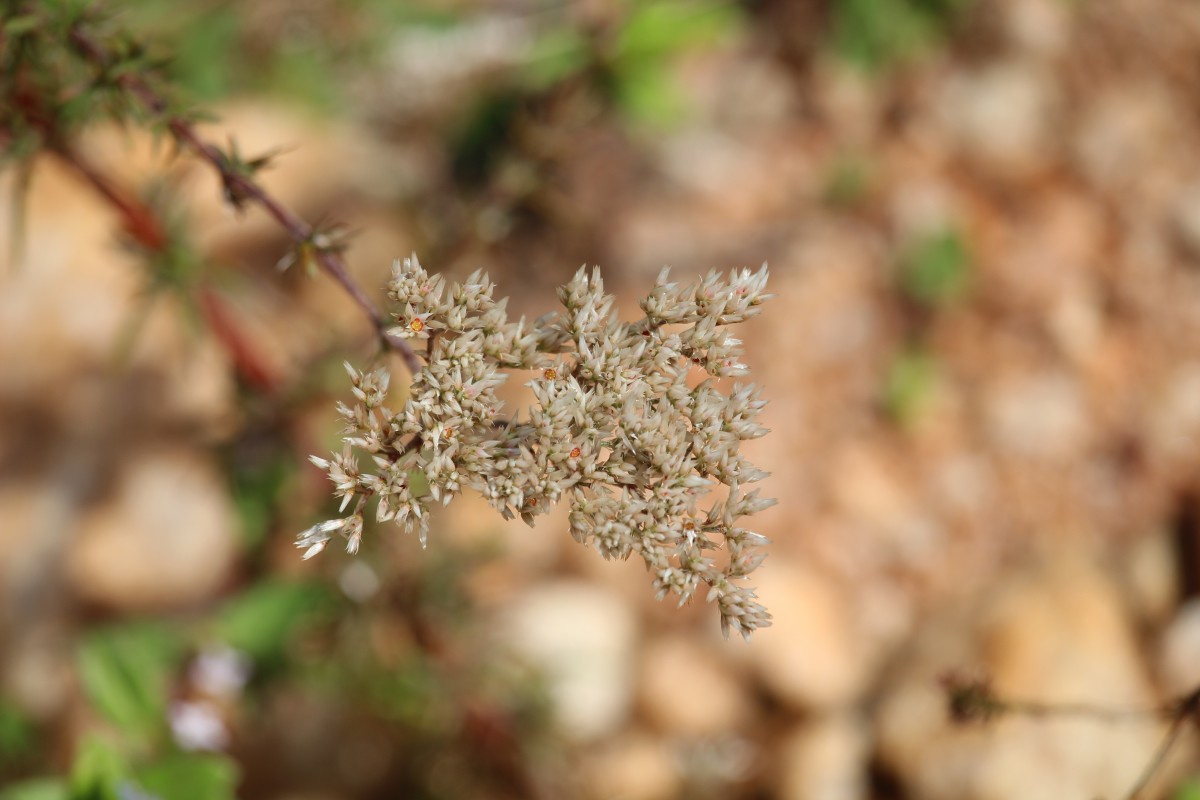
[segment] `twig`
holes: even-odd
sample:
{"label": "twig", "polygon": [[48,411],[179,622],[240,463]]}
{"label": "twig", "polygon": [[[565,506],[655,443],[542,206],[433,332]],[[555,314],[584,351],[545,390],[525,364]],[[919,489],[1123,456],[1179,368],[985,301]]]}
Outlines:
{"label": "twig", "polygon": [[1184,731],[1186,723],[1197,719],[1200,714],[1200,686],[1174,703],[1155,707],[1115,709],[1081,703],[1069,703],[1059,704],[1003,698],[996,693],[986,677],[966,677],[951,672],[940,679],[947,694],[948,708],[951,719],[960,723],[979,721],[986,722],[999,716],[1017,714],[1039,718],[1072,716],[1087,717],[1103,721],[1119,721],[1155,718],[1170,722],[1167,731],[1154,754],[1128,793],[1124,795],[1124,800],[1140,800],[1153,778],[1158,773],[1172,748]]}
{"label": "twig", "polygon": [[[254,179],[231,168],[228,158],[215,146],[201,138],[189,122],[178,116],[167,116],[166,126],[176,140],[218,171],[227,193],[242,200],[253,200],[266,210],[288,233],[297,246],[313,242],[316,232],[313,227],[272,197]],[[399,354],[412,374],[416,374],[422,366],[419,358],[405,340],[388,333],[389,320],[372,302],[350,275],[345,263],[337,251],[317,246],[314,250],[316,261],[351,297],[369,317],[382,343]],[[124,72],[113,79],[117,84],[137,98],[154,115],[168,115],[170,105],[136,72]],[[87,59],[103,70],[113,62],[112,55],[76,26],[70,32],[70,43]]]}
{"label": "twig", "polygon": [[1200,706],[1200,686],[1191,693],[1179,701],[1172,710],[1172,718],[1171,723],[1157,751],[1127,795],[1125,800],[1140,800],[1153,777],[1160,769],[1171,749],[1182,733],[1186,722],[1195,719]]}

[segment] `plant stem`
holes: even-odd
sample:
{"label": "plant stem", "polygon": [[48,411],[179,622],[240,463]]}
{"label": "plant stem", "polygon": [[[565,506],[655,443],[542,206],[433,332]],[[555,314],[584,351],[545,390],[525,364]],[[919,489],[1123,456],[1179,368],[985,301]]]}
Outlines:
{"label": "plant stem", "polygon": [[[250,177],[231,169],[228,160],[218,148],[200,137],[188,121],[178,116],[167,116],[166,125],[175,140],[218,171],[226,189],[240,197],[254,201],[262,207],[283,227],[297,246],[313,240],[315,232],[313,227],[275,199]],[[422,368],[419,358],[406,341],[387,332],[389,321],[351,277],[344,261],[335,250],[317,247],[315,251],[316,261],[351,297],[370,319],[382,343],[400,355],[412,375]],[[114,79],[116,83],[136,97],[154,115],[168,114],[169,104],[136,72],[124,72]],[[70,32],[70,43],[87,59],[101,68],[108,67],[113,57],[101,46],[76,26]]]}

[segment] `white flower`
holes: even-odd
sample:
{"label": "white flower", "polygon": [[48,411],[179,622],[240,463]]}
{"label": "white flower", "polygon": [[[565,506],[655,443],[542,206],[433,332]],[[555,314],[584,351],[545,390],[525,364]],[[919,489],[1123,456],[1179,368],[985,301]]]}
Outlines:
{"label": "white flower", "polygon": [[[748,635],[771,620],[750,589],[734,583],[762,563],[765,538],[737,526],[739,518],[760,512],[775,502],[739,489],[766,476],[739,452],[741,442],[767,433],[756,420],[764,404],[753,386],[725,388],[717,379],[747,373],[740,342],[727,327],[756,315],[766,298],[767,268],[710,274],[690,286],[673,282],[665,269],[641,305],[645,318],[625,323],[613,315],[614,297],[605,294],[599,270],[581,268],[558,293],[564,309],[530,323],[508,320],[505,300],[494,300],[488,276],[477,272],[459,286],[427,274],[414,257],[395,263],[387,294],[396,304],[395,335],[430,339],[428,362],[414,377],[404,407],[393,414],[383,404],[388,385],[386,370],[364,374],[347,365],[356,405],[338,409],[347,426],[343,454],[311,461],[327,472],[346,509],[352,497],[359,499],[352,516],[315,525],[297,539],[308,558],[323,550],[334,533],[344,535],[351,553],[360,547],[364,501],[375,497],[377,522],[392,520],[425,540],[431,504],[447,504],[464,488],[476,489],[506,518],[520,517],[530,524],[564,496],[570,499],[570,535],[610,558],[642,557],[659,597],[674,594],[682,604],[704,585],[719,609],[723,629]],[[494,390],[509,377],[509,370],[532,370],[533,405],[507,412]],[[720,483],[729,488],[725,498],[700,505]],[[372,471],[361,472],[356,451],[367,453]],[[696,385],[696,366],[712,376]]]}
{"label": "white flower", "polygon": [[343,528],[346,520],[340,519],[333,519],[315,525],[299,534],[295,543],[298,548],[307,549],[302,558],[306,561],[324,550],[333,534]]}
{"label": "white flower", "polygon": [[180,748],[191,751],[200,750],[217,752],[225,750],[230,742],[230,734],[216,706],[207,701],[178,701],[172,704],[169,713],[169,722],[173,737]]}

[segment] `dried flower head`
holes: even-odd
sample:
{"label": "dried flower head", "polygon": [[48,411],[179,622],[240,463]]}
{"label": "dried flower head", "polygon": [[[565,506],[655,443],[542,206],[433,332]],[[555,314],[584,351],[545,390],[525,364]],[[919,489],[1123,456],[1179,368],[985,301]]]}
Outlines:
{"label": "dried flower head", "polygon": [[[611,559],[640,555],[651,572],[659,599],[671,594],[684,604],[704,585],[708,602],[716,602],[726,636],[733,629],[746,637],[771,621],[752,588],[740,583],[763,561],[766,538],[740,526],[740,520],[775,503],[744,487],[767,476],[739,454],[740,442],[768,433],[756,420],[765,403],[755,387],[736,385],[722,393],[718,379],[747,375],[738,339],[728,336],[727,327],[756,315],[766,298],[767,269],[714,273],[689,287],[673,283],[665,269],[640,307],[646,316],[631,324],[615,318],[599,274],[582,269],[558,292],[563,310],[530,323],[508,320],[505,300],[493,300],[494,286],[481,271],[454,286],[428,274],[414,257],[395,264],[388,294],[396,305],[394,336],[428,340],[426,363],[414,377],[407,402],[395,413],[384,405],[389,376],[385,369],[363,374],[348,366],[357,405],[338,407],[347,425],[343,453],[312,462],[327,472],[345,506],[358,499],[351,517],[320,523],[302,534],[297,543],[308,557],[320,552],[333,535],[343,536],[351,553],[358,549],[365,500],[375,498],[377,521],[393,520],[426,540],[431,505],[448,502],[466,487],[481,494],[506,518],[520,517],[528,523],[560,501],[569,503],[570,535]],[[535,400],[527,409],[508,415],[494,392],[516,370],[535,372],[528,384]],[[703,509],[700,505],[719,484],[726,488]],[[369,469],[359,468],[363,456],[369,456]]]}

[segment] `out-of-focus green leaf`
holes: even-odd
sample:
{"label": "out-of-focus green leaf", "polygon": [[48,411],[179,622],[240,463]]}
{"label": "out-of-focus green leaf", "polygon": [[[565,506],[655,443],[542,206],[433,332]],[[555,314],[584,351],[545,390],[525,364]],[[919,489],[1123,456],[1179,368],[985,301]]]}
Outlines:
{"label": "out-of-focus green leaf", "polygon": [[631,60],[660,59],[692,46],[712,43],[736,29],[741,22],[734,4],[696,0],[659,0],[655,2],[640,2],[633,5],[629,16],[617,39],[614,55],[616,61]]}
{"label": "out-of-focus green leaf", "polygon": [[971,265],[965,242],[956,230],[948,228],[917,239],[907,250],[901,260],[900,287],[906,296],[921,305],[932,307],[946,304],[960,298],[968,287]]}
{"label": "out-of-focus green leaf", "polygon": [[930,354],[921,349],[911,348],[901,353],[893,360],[886,375],[883,402],[884,407],[889,416],[902,426],[911,424],[919,415],[928,400],[937,379],[937,363]]}
{"label": "out-of-focus green leaf", "polygon": [[9,702],[0,700],[0,767],[25,755],[32,749],[34,742],[34,729],[29,719],[17,708]]}
{"label": "out-of-focus green leaf", "polygon": [[121,790],[128,780],[128,768],[123,759],[112,745],[94,736],[84,740],[75,756],[71,769],[69,794],[70,800],[123,800]]}
{"label": "out-of-focus green leaf", "polygon": [[254,587],[227,602],[218,615],[217,633],[225,642],[259,660],[273,659],[281,655],[299,627],[324,605],[327,596],[325,588],[315,584],[295,582],[270,581]]}
{"label": "out-of-focus green leaf", "polygon": [[865,70],[877,70],[911,55],[943,34],[959,11],[970,0],[836,0],[833,9],[833,24],[832,39],[835,51],[845,60]]}
{"label": "out-of-focus green leaf", "polygon": [[271,520],[275,512],[282,487],[295,469],[292,463],[272,453],[269,457],[251,465],[235,462],[231,465],[232,479],[232,493],[246,543],[253,548],[259,545],[266,539]]}
{"label": "out-of-focus green leaf", "polygon": [[871,185],[871,166],[866,157],[846,154],[837,159],[827,179],[823,194],[826,202],[837,207],[849,207],[855,205],[866,195]]}
{"label": "out-of-focus green leaf", "polygon": [[453,174],[458,181],[471,185],[482,184],[487,180],[510,146],[513,129],[521,108],[521,98],[515,93],[502,92],[485,98],[473,109],[456,135],[451,146]]}
{"label": "out-of-focus green leaf", "polygon": [[146,791],[164,800],[235,800],[238,777],[238,769],[232,760],[223,756],[181,754],[168,757],[138,771],[139,782]]}
{"label": "out-of-focus green leaf", "polygon": [[617,100],[624,113],[633,120],[661,129],[669,128],[677,124],[687,112],[687,105],[667,72],[656,65],[650,65],[645,67],[631,68],[619,74],[616,90]]}
{"label": "out-of-focus green leaf", "polygon": [[1194,778],[1190,778],[1182,783],[1171,796],[1172,800],[1200,800],[1200,779]]}
{"label": "out-of-focus green leaf", "polygon": [[53,778],[44,778],[25,781],[10,786],[0,791],[0,800],[68,800],[69,796],[68,786],[64,780]]}
{"label": "out-of-focus green leaf", "polygon": [[79,651],[78,664],[81,680],[89,698],[96,708],[126,733],[136,736],[148,736],[165,724],[168,676],[175,669],[179,657],[180,643],[162,628],[146,624],[135,624],[96,631],[87,637]]}
{"label": "out-of-focus green leaf", "polygon": [[578,30],[570,28],[558,28],[548,31],[535,42],[522,69],[523,82],[532,88],[537,89],[550,85],[580,70],[588,63],[589,57],[587,42]]}
{"label": "out-of-focus green leaf", "polygon": [[41,20],[37,15],[33,14],[15,15],[3,23],[3,30],[6,35],[14,38],[37,28]]}

